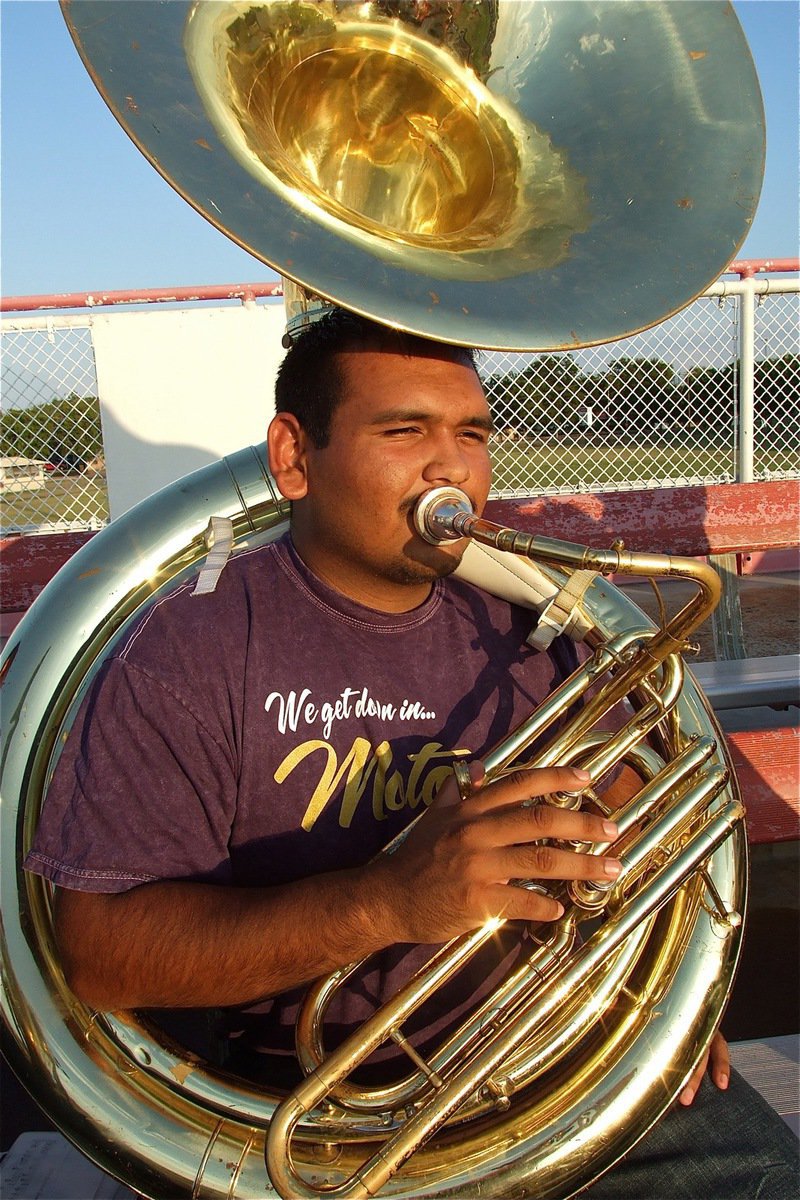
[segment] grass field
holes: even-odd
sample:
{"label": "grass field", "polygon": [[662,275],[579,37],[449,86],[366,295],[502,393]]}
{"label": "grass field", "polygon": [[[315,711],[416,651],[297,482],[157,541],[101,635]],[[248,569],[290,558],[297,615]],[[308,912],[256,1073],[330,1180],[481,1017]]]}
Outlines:
{"label": "grass field", "polygon": [[[633,446],[625,445],[597,446],[555,442],[535,443],[496,442],[492,448],[495,491],[537,492],[556,489],[587,491],[657,485],[674,486],[678,484],[698,485],[735,480],[736,460],[733,448],[650,445]],[[755,471],[757,478],[797,474],[800,470],[799,455],[777,449],[756,451]]]}
{"label": "grass field", "polygon": [[4,530],[27,529],[44,525],[69,525],[86,528],[96,527],[108,521],[108,502],[105,478],[97,475],[66,475],[54,472],[45,477],[44,486],[32,491],[3,493],[0,499],[0,525]]}

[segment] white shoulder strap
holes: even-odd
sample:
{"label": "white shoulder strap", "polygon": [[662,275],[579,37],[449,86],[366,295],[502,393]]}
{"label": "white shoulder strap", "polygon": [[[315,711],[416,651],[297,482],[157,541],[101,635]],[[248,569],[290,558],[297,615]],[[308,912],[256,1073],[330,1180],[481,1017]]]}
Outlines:
{"label": "white shoulder strap", "polygon": [[199,572],[196,585],[192,592],[192,596],[209,594],[215,590],[222,571],[232,550],[233,542],[233,525],[229,518],[215,516],[210,518],[205,534],[205,543],[209,550],[204,564]]}
{"label": "white shoulder strap", "polygon": [[580,601],[596,573],[591,571],[575,571],[561,589],[531,560],[472,541],[469,543],[455,575],[496,596],[519,606],[534,610],[539,614],[538,621],[528,638],[528,643],[540,650],[546,649],[558,634],[565,633],[575,641],[582,641],[593,625],[581,610]]}

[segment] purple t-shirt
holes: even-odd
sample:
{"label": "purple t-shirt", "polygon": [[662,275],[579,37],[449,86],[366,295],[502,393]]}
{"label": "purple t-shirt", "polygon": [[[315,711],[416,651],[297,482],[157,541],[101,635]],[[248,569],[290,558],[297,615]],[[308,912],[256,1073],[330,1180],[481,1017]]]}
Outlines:
{"label": "purple t-shirt", "polygon": [[[190,880],[242,886],[267,886],[366,862],[430,803],[456,757],[478,758],[531,711],[577,663],[572,643],[559,638],[545,654],[526,645],[532,615],[453,578],[438,581],[424,604],[403,615],[377,612],[345,598],[312,575],[286,537],[265,547],[240,553],[228,563],[213,594],[196,596],[190,583],[155,603],[107,661],[85,700],[59,761],[26,867],[66,888],[115,893],[156,880]],[[343,1033],[432,950],[391,946],[331,1011],[333,1026]],[[278,1052],[289,1050],[297,996],[292,993],[260,1006],[254,1041]],[[485,982],[488,965],[474,968]]]}

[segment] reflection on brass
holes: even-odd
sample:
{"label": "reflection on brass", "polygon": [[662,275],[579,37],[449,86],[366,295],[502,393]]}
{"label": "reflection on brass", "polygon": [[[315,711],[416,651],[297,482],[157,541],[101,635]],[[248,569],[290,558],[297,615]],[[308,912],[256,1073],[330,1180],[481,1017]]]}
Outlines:
{"label": "reflection on brass", "polygon": [[[393,259],[402,252],[404,262],[431,277],[496,279],[554,265],[569,255],[573,235],[589,228],[589,212],[585,183],[547,136],[491,91],[470,66],[437,43],[415,22],[398,20],[394,10],[431,6],[317,3],[254,3],[244,7],[233,0],[219,5],[198,4],[187,23],[185,41],[188,63],[209,117],[234,156],[254,178],[344,237],[368,246],[371,253]],[[492,26],[487,27],[483,59],[490,59]],[[454,22],[460,6],[447,5],[448,15]]]}

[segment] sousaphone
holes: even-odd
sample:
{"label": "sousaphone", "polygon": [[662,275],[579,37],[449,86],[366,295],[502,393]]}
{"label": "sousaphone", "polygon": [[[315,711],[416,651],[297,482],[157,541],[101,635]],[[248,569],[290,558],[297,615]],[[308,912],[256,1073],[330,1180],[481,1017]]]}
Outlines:
{"label": "sousaphone", "polygon": [[[245,1197],[271,1195],[263,1161],[267,1129],[288,1131],[269,1169],[280,1194],[552,1196],[568,1196],[613,1164],[660,1118],[707,1047],[732,984],[746,892],[746,839],[723,739],[679,655],[691,628],[715,603],[713,572],[663,556],[630,557],[621,547],[599,552],[476,524],[456,495],[417,519],[431,537],[469,535],[477,544],[521,549],[539,565],[521,571],[524,597],[549,620],[568,595],[567,630],[586,641],[610,676],[609,701],[627,681],[634,720],[650,729],[648,746],[621,738],[619,758],[636,766],[646,795],[627,816],[631,885],[595,904],[608,954],[592,949],[591,930],[558,929],[533,965],[551,982],[530,1000],[513,993],[514,1019],[482,1020],[464,1038],[493,1060],[487,1076],[465,1075],[463,1102],[432,1119],[440,1088],[422,1071],[382,1109],[335,1080],[331,1099],[302,1101],[246,1085],[176,1045],[143,1014],[89,1012],[64,983],[53,941],[48,886],[20,869],[64,735],[98,665],[116,639],[153,598],[199,571],[214,536],[230,535],[233,551],[276,537],[287,517],[258,449],[245,449],[152,497],[91,540],[37,600],[7,645],[3,660],[2,855],[4,1032],[8,1059],[55,1122],[99,1165],[147,1196]],[[301,308],[310,294],[423,336],[490,349],[551,351],[600,343],[649,327],[686,305],[725,269],[747,233],[759,192],[764,152],[763,112],[753,65],[731,4],[711,2],[355,2],[324,0],[138,3],[73,0],[62,8],[90,75],[124,128],[165,178],[224,233],[301,288]],[[601,576],[625,568],[692,577],[702,598],[658,631]],[[607,769],[607,742],[583,727],[551,753]],[[416,1123],[424,1128],[412,1157],[402,1149],[392,1168],[360,1167]],[[312,1073],[321,1050],[315,1016],[302,1055]],[[484,1032],[493,1021],[507,1039],[485,1051]],[[572,896],[571,922],[598,899]],[[571,591],[576,571],[599,573]]]}

